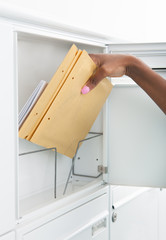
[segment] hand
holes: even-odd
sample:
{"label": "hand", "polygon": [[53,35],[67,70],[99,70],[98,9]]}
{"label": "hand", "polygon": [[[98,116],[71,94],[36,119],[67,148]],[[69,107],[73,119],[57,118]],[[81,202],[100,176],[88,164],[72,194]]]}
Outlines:
{"label": "hand", "polygon": [[131,78],[149,95],[160,108],[166,115],[166,80],[154,71],[139,59],[135,57],[130,55],[112,54],[90,54],[90,56],[96,64],[98,68],[94,74],[87,82],[85,86],[81,89],[82,94],[86,94],[96,86],[103,78],[108,77],[120,77],[126,75]]}
{"label": "hand", "polygon": [[84,86],[81,91],[83,95],[87,93],[95,87],[103,78],[108,77],[120,77],[126,74],[127,65],[128,63],[128,58],[131,56],[119,54],[90,54],[90,56],[97,66],[97,69],[93,76],[89,79],[85,86]]}

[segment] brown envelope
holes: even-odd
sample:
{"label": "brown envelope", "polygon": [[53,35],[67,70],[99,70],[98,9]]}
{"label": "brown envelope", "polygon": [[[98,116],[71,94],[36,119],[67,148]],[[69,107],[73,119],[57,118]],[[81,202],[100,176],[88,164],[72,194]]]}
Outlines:
{"label": "brown envelope", "polygon": [[24,139],[30,140],[30,139],[33,134],[35,130],[42,120],[43,117],[47,111],[51,103],[54,99],[58,90],[63,84],[72,68],[75,62],[76,62],[80,55],[82,51],[78,50],[77,48],[74,44],[69,51],[61,64],[51,80],[44,91],[36,104],[32,110],[22,126],[19,131],[19,137]]}
{"label": "brown envelope", "polygon": [[91,128],[110,92],[112,88],[112,86],[108,79],[102,80],[95,89],[94,89],[89,93],[85,95],[81,94],[81,89],[93,73],[96,68],[96,66],[92,60],[89,56],[86,51],[83,51],[66,79],[63,86],[59,90],[44,116],[35,129],[31,135],[30,141],[39,145],[43,146],[47,148],[52,147],[56,147],[58,152],[72,158],[74,155],[79,141],[85,138]]}

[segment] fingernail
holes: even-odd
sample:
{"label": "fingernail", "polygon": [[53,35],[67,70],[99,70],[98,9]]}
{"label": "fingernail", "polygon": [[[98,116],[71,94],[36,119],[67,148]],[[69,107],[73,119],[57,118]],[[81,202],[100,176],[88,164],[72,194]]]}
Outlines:
{"label": "fingernail", "polygon": [[90,90],[90,88],[89,87],[85,85],[82,89],[81,92],[83,94],[87,94]]}

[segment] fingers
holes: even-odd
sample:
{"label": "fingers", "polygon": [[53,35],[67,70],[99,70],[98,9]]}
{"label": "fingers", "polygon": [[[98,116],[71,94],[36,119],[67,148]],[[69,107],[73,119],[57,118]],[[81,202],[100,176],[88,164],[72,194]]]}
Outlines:
{"label": "fingers", "polygon": [[104,68],[100,67],[101,68],[98,68],[96,72],[88,81],[85,86],[81,89],[81,93],[84,94],[88,93],[89,92],[94,88],[95,88],[100,81],[107,76],[106,72],[105,72]]}

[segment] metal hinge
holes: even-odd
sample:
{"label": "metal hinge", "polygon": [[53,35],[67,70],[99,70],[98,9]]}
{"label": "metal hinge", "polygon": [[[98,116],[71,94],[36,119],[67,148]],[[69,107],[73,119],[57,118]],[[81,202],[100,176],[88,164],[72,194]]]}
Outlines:
{"label": "metal hinge", "polygon": [[104,165],[99,165],[98,168],[98,172],[102,173],[106,173],[104,174],[108,173],[108,167],[102,166]]}

